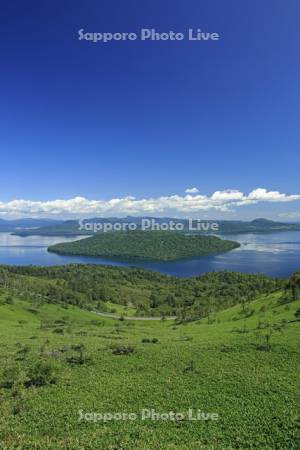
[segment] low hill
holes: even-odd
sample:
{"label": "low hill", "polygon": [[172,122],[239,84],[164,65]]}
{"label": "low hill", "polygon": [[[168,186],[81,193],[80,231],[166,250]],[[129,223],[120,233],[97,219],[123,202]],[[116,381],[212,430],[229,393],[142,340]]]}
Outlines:
{"label": "low hill", "polygon": [[283,287],[285,282],[279,279],[275,279],[262,274],[246,274],[235,272],[216,272],[186,279],[169,276],[143,269],[94,265],[65,265],[56,267],[6,266],[0,266],[0,288],[6,286],[26,294],[28,298],[39,299],[47,303],[70,304],[103,312],[111,312],[111,304],[134,308],[137,316],[168,316],[203,317],[210,311],[218,311],[234,305],[242,301],[246,303],[254,299],[257,295],[271,293]]}
{"label": "low hill", "polygon": [[148,260],[159,260],[164,261],[181,259],[224,252],[239,247],[239,243],[232,241],[223,240],[214,236],[185,235],[181,233],[161,231],[133,231],[131,232],[115,232],[98,234],[92,237],[69,243],[65,243],[57,244],[48,248],[48,251],[60,254],[91,256],[109,258],[137,259]]}

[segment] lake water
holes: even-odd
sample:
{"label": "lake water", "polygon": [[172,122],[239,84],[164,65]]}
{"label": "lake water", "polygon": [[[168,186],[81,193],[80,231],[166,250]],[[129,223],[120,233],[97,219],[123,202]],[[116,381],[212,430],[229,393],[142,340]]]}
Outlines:
{"label": "lake water", "polygon": [[58,265],[74,263],[85,263],[141,267],[180,277],[188,277],[198,275],[206,272],[228,270],[255,273],[261,272],[274,276],[285,277],[300,269],[300,231],[292,231],[267,234],[252,234],[226,235],[225,238],[241,242],[241,247],[226,253],[216,255],[171,262],[119,262],[101,258],[77,256],[63,256],[47,252],[47,246],[62,242],[69,242],[75,238],[57,237],[42,237],[38,236],[22,237],[14,236],[9,233],[0,233],[0,264],[25,265]]}

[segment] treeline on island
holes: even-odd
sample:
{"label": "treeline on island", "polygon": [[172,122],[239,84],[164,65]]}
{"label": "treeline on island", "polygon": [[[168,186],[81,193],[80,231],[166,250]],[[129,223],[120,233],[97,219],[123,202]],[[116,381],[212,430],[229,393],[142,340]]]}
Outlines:
{"label": "treeline on island", "polygon": [[138,231],[100,233],[92,237],[73,242],[56,244],[48,248],[49,251],[60,254],[94,256],[96,257],[113,258],[155,260],[166,261],[200,256],[228,251],[238,247],[240,244],[234,241],[224,240],[214,236],[210,236],[188,235],[176,232],[166,231]]}
{"label": "treeline on island", "polygon": [[70,305],[75,305],[85,309],[103,312],[111,312],[111,303],[122,305],[135,308],[137,316],[176,316],[180,318],[196,318],[205,317],[218,311],[241,303],[245,306],[258,295],[271,293],[281,289],[289,296],[299,296],[300,277],[297,273],[289,280],[275,279],[262,274],[245,274],[237,272],[219,272],[209,273],[196,277],[185,279],[168,276],[142,269],[92,265],[67,265],[54,267],[12,266],[0,266],[0,288],[10,288],[35,303],[40,304],[44,302],[61,304],[66,307]]}

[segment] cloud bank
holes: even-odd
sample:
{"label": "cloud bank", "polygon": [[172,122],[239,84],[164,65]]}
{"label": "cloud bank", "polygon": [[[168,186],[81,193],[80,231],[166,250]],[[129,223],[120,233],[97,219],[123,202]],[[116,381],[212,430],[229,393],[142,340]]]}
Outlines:
{"label": "cloud bank", "polygon": [[115,198],[108,200],[91,200],[81,196],[65,200],[60,199],[48,201],[14,200],[6,202],[0,202],[0,217],[86,217],[100,216],[98,217],[137,215],[174,215],[183,217],[206,211],[212,211],[231,212],[234,208],[264,202],[291,202],[300,200],[300,194],[286,194],[261,188],[254,189],[248,195],[238,190],[229,190],[217,191],[210,195],[201,195],[196,187],[186,189],[186,195],[174,195],[151,198],[138,199],[130,196],[121,198]]}

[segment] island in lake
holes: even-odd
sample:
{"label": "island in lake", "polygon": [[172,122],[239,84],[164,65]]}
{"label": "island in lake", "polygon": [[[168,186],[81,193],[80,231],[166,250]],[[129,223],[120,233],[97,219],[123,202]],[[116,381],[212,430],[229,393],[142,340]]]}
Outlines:
{"label": "island in lake", "polygon": [[241,246],[238,242],[227,240],[214,236],[187,235],[182,233],[169,231],[137,231],[102,233],[82,240],[66,243],[60,243],[49,247],[48,251],[64,255],[75,255],[90,256],[106,258],[111,258],[151,260],[169,261],[225,252]]}

